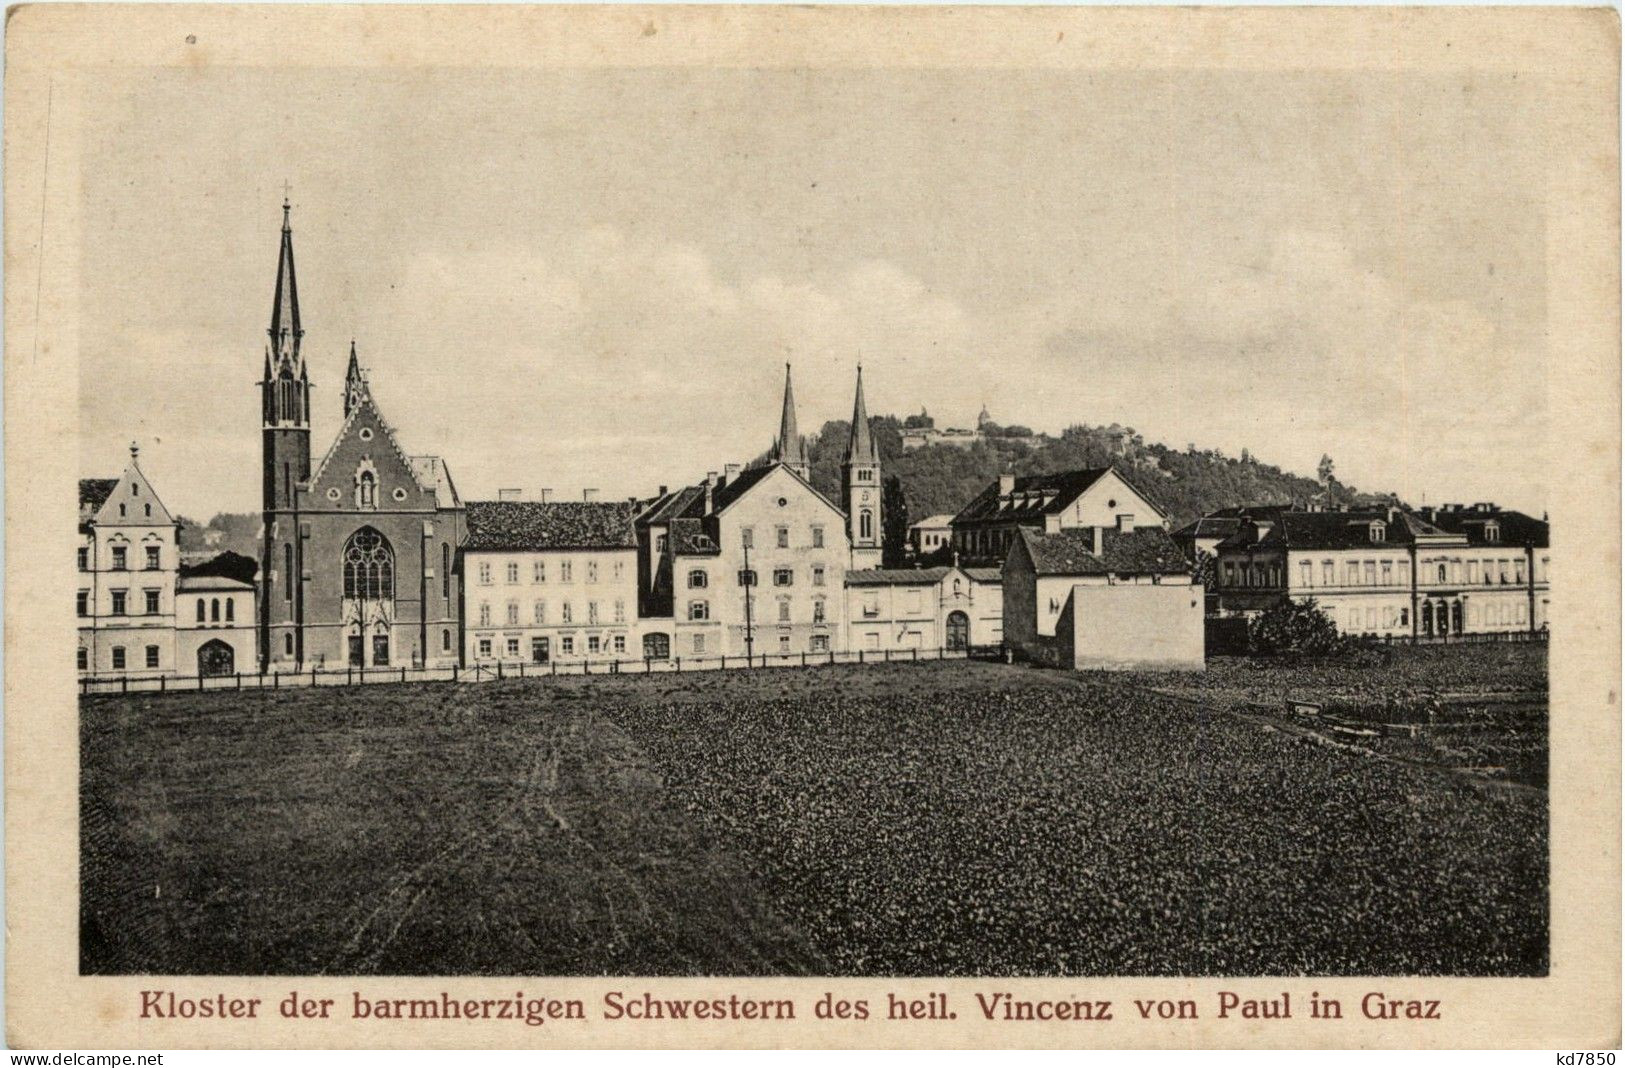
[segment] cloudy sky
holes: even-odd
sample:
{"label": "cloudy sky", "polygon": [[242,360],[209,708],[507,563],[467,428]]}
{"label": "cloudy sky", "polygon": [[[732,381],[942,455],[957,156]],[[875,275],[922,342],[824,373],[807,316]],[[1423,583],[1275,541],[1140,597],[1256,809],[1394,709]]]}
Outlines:
{"label": "cloudy sky", "polygon": [[775,432],[784,360],[793,361],[803,430],[849,415],[854,365],[863,361],[871,413],[930,410],[942,425],[965,425],[984,402],[998,420],[1056,432],[1073,422],[1130,424],[1151,440],[1241,451],[1308,474],[1328,451],[1345,481],[1422,501],[1493,500],[1538,512],[1546,504],[1545,245],[1542,93],[1513,74],[1442,77],[1308,73],[677,70],[453,72],[151,71],[98,79],[85,151],[80,345],[82,474],[115,474],[133,437],[144,441],[143,463],[171,507],[197,516],[258,508],[258,377],[272,297],[283,181],[291,183],[306,355],[315,384],[317,457],[337,430],[344,359],[354,336],[382,407],[409,451],[444,455],[466,498],[512,486],[645,494],[759,453]]}

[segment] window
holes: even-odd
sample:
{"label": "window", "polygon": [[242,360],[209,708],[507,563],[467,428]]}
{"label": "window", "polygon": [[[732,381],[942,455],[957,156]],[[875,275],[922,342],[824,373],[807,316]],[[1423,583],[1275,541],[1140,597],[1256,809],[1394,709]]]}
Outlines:
{"label": "window", "polygon": [[83,571],[88,570],[89,556],[89,552],[88,547],[80,547],[77,551],[77,558],[78,570]]}
{"label": "window", "polygon": [[822,598],[814,599],[813,606],[813,623],[818,624],[826,622],[826,601]]}
{"label": "window", "polygon": [[790,622],[791,618],[791,601],[787,598],[780,598],[777,603],[777,617],[779,622],[784,623]]}
{"label": "window", "polygon": [[773,580],[776,587],[788,587],[793,585],[793,570],[790,568],[775,568]]}
{"label": "window", "polygon": [[757,575],[755,569],[743,569],[738,574],[739,586],[753,586],[757,585]]}
{"label": "window", "polygon": [[121,518],[126,516],[126,505],[120,502],[119,507],[119,514]]}
{"label": "window", "polygon": [[534,601],[533,612],[533,623],[539,625],[546,623],[546,602],[541,600]]}
{"label": "window", "polygon": [[1514,578],[1515,582],[1521,585],[1525,583],[1526,573],[1525,565],[1526,561],[1521,558],[1514,560]]}
{"label": "window", "polygon": [[196,622],[201,623],[206,622],[206,612],[204,599],[200,597],[196,603]]}
{"label": "window", "polygon": [[509,601],[506,606],[506,620],[508,626],[516,626],[519,622],[519,606],[517,601]]}
{"label": "window", "polygon": [[692,589],[702,589],[707,587],[708,581],[707,573],[703,570],[695,569],[688,572],[688,586]]}
{"label": "window", "polygon": [[1307,561],[1303,561],[1300,565],[1300,584],[1305,587],[1312,585],[1312,578],[1313,568],[1311,562]]}
{"label": "window", "polygon": [[157,589],[148,589],[143,591],[144,595],[144,610],[146,615],[157,615],[160,611],[160,591]]}
{"label": "window", "polygon": [[1398,618],[1399,626],[1403,628],[1409,627],[1409,611],[1408,607],[1400,607],[1398,614]]}
{"label": "window", "polygon": [[1500,529],[1497,521],[1488,521],[1485,525],[1485,540],[1490,543],[1497,543],[1500,539]]}
{"label": "window", "polygon": [[116,670],[121,670],[126,667],[125,648],[122,646],[114,646],[111,651],[112,661],[112,667]]}
{"label": "window", "polygon": [[789,531],[787,526],[780,526],[776,528],[776,544],[778,548],[789,548]]}
{"label": "window", "polygon": [[479,606],[477,619],[480,626],[491,626],[491,609],[489,603],[483,601]]}
{"label": "window", "polygon": [[600,652],[601,644],[601,638],[597,635],[589,635],[587,639],[587,652],[590,654],[596,654]]}
{"label": "window", "polygon": [[697,633],[692,636],[692,650],[694,654],[703,654],[706,650],[705,635],[702,633]]}
{"label": "window", "polygon": [[598,562],[595,560],[588,560],[586,566],[586,582],[591,583],[596,583],[598,579]]}
{"label": "window", "polygon": [[490,562],[481,561],[478,568],[479,581],[481,585],[490,585],[492,581]]}
{"label": "window", "polygon": [[126,570],[126,559],[127,549],[123,546],[114,546],[112,549],[112,569],[120,571]]}
{"label": "window", "polygon": [[345,545],[342,558],[344,598],[377,601],[389,601],[393,599],[393,551],[387,540],[374,528],[364,527],[352,534]]}
{"label": "window", "polygon": [[1331,560],[1324,560],[1322,563],[1322,585],[1329,586],[1335,585],[1334,564]]}
{"label": "window", "polygon": [[284,545],[284,599],[291,601],[295,579],[293,567],[293,545],[289,543]]}
{"label": "window", "polygon": [[619,599],[614,602],[614,622],[619,623],[623,623],[626,621],[625,602]]}
{"label": "window", "polygon": [[811,529],[811,539],[813,548],[820,548],[824,547],[824,528],[821,526],[813,526]]}
{"label": "window", "polygon": [[451,648],[451,631],[448,629],[443,629],[442,634],[442,652],[449,652]]}
{"label": "window", "polygon": [[669,537],[665,534],[661,534],[656,537],[655,546],[655,553],[663,555],[666,551]]}
{"label": "window", "polygon": [[121,590],[111,591],[111,614],[117,616],[121,616],[126,614],[126,605],[127,591]]}
{"label": "window", "polygon": [[1381,581],[1384,586],[1392,585],[1393,573],[1393,564],[1391,560],[1384,560],[1381,564]]}
{"label": "window", "polygon": [[506,639],[505,648],[507,657],[518,658],[520,647],[520,639],[517,637],[510,637]]}
{"label": "window", "polygon": [[517,562],[509,562],[506,566],[506,578],[507,584],[513,585],[518,583],[519,568]]}
{"label": "window", "polygon": [[624,654],[626,650],[626,637],[622,634],[618,634],[613,637],[613,651],[617,654]]}
{"label": "window", "polygon": [[573,568],[572,561],[568,559],[562,559],[559,564],[560,581],[564,583],[571,583],[573,580]]}
{"label": "window", "polygon": [[810,651],[817,653],[829,652],[829,636],[826,634],[813,634],[810,640]]}
{"label": "window", "polygon": [[150,669],[157,669],[160,665],[160,647],[157,645],[147,645],[145,648],[145,666]]}
{"label": "window", "polygon": [[76,595],[76,615],[80,617],[85,617],[89,615],[88,608],[88,600],[89,592],[86,590],[79,590]]}
{"label": "window", "polygon": [[612,563],[612,579],[619,582],[624,576],[624,561],[617,559]]}
{"label": "window", "polygon": [[564,601],[561,607],[561,622],[568,624],[573,621],[573,609],[571,601]]}
{"label": "window", "polygon": [[284,657],[292,657],[294,652],[294,636],[291,632],[284,634]]}
{"label": "window", "polygon": [[1409,585],[1410,577],[1410,565],[1408,560],[1399,560],[1397,563],[1397,571],[1398,583],[1401,585]]}
{"label": "window", "polygon": [[1366,561],[1364,564],[1364,583],[1367,585],[1376,585],[1376,566],[1374,561]]}
{"label": "window", "polygon": [[688,608],[688,619],[692,621],[708,620],[710,618],[708,601],[700,600],[690,601]]}
{"label": "window", "polygon": [[878,596],[873,594],[867,594],[863,599],[861,611],[864,618],[874,618],[879,615],[878,602]]}
{"label": "window", "polygon": [[492,640],[488,637],[480,637],[477,643],[477,656],[482,659],[487,659],[491,657],[492,649]]}
{"label": "window", "polygon": [[873,527],[873,514],[871,510],[867,509],[860,510],[859,531],[859,538],[866,540],[872,539],[874,534]]}
{"label": "window", "polygon": [[599,604],[596,600],[588,602],[588,618],[587,620],[589,624],[597,624],[599,621]]}
{"label": "window", "polygon": [[88,670],[89,665],[88,658],[88,649],[80,646],[77,650],[77,666],[78,670],[83,671]]}
{"label": "window", "polygon": [[1359,581],[1359,563],[1350,560],[1346,565],[1345,584],[1350,585],[1356,585]]}
{"label": "window", "polygon": [[442,548],[441,575],[442,598],[449,601],[450,593],[449,587],[450,579],[450,548],[449,543],[443,543]]}
{"label": "window", "polygon": [[742,544],[744,548],[754,548],[753,528],[749,527],[745,527],[741,529]]}
{"label": "window", "polygon": [[148,503],[143,505],[144,513],[144,517],[150,517],[152,513],[151,505],[152,504]]}
{"label": "window", "polygon": [[159,546],[153,545],[145,546],[145,568],[148,570],[158,570],[160,567],[160,550]]}
{"label": "window", "polygon": [[533,583],[541,584],[546,582],[546,567],[545,560],[537,560],[533,562]]}
{"label": "window", "polygon": [[1493,584],[1494,578],[1495,562],[1492,560],[1484,560],[1482,566],[1482,580],[1483,584],[1488,585]]}
{"label": "window", "polygon": [[815,565],[812,569],[812,585],[820,587],[825,585],[825,567],[822,565]]}
{"label": "window", "polygon": [[573,655],[574,651],[574,636],[567,635],[561,638],[560,644],[562,653],[568,655]]}
{"label": "window", "polygon": [[790,634],[779,634],[779,650],[781,655],[787,655],[790,651]]}
{"label": "window", "polygon": [[1374,543],[1380,543],[1385,541],[1385,524],[1381,522],[1374,522],[1370,524],[1369,532],[1370,541]]}

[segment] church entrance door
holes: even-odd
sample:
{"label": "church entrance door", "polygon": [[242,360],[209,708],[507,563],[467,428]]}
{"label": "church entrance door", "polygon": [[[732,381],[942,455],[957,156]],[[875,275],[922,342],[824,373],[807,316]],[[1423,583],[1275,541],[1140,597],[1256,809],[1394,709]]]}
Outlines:
{"label": "church entrance door", "polygon": [[359,635],[349,635],[348,640],[348,663],[354,667],[363,667],[365,663],[364,658],[364,645],[363,638]]}
{"label": "church entrance door", "polygon": [[234,650],[230,645],[216,638],[202,645],[197,651],[198,671],[199,676],[213,677],[234,674]]}
{"label": "church entrance door", "polygon": [[374,635],[373,640],[373,665],[380,667],[388,666],[390,662],[390,641],[388,635]]}
{"label": "church entrance door", "polygon": [[968,615],[961,611],[955,611],[950,613],[947,619],[946,647],[950,651],[960,652],[965,651],[968,645],[969,627]]}

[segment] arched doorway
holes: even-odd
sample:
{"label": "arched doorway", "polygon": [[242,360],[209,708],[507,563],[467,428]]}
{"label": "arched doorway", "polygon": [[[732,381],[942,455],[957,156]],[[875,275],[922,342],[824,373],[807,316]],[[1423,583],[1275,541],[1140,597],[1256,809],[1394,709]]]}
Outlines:
{"label": "arched doorway", "polygon": [[220,639],[213,639],[200,646],[197,652],[198,675],[208,677],[230,675],[234,673],[234,648]]}
{"label": "arched doorway", "polygon": [[969,620],[965,612],[955,610],[947,616],[946,646],[949,651],[964,651],[968,648],[969,640]]}
{"label": "arched doorway", "polygon": [[664,660],[670,658],[670,637],[664,633],[650,633],[643,636],[643,654],[646,659],[657,659]]}
{"label": "arched doorway", "polygon": [[355,531],[345,542],[341,556],[344,601],[343,616],[347,623],[347,652],[350,665],[361,668],[366,665],[367,646],[371,644],[372,666],[388,666],[391,661],[391,624],[393,620],[394,564],[393,549],[387,539],[375,528],[367,526]]}

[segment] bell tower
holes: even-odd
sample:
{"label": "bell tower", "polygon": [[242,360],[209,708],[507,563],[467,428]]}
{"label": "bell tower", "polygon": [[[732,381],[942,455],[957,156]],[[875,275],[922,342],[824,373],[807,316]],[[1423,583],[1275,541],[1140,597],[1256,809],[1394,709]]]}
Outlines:
{"label": "bell tower", "polygon": [[303,659],[303,643],[298,624],[303,606],[298,580],[301,553],[298,541],[298,487],[310,477],[310,383],[301,350],[302,338],[290,223],[291,206],[285,197],[276,284],[262,379],[262,426],[263,526],[260,604],[260,670],[266,670],[276,643],[278,652],[286,652],[285,645],[290,644],[295,665]]}
{"label": "bell tower", "polygon": [[882,560],[882,488],[880,459],[867,416],[860,363],[858,369],[855,401],[848,446],[841,468],[842,487],[851,551],[851,568],[856,569],[879,568]]}

